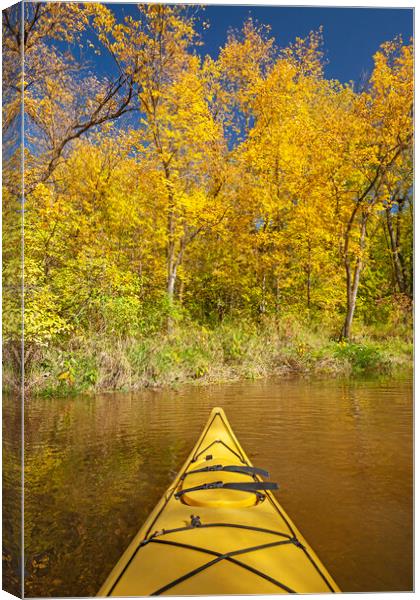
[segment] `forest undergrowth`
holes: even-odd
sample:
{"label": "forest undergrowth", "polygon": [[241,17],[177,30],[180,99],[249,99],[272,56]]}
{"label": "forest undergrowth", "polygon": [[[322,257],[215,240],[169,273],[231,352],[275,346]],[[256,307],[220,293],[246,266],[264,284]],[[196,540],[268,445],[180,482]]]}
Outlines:
{"label": "forest undergrowth", "polygon": [[[334,323],[309,322],[291,315],[280,319],[268,318],[257,324],[245,320],[222,323],[211,329],[186,319],[174,323],[171,332],[153,332],[145,336],[111,336],[103,332],[97,332],[87,336],[74,336],[63,344],[29,350],[26,377],[27,391],[36,394],[60,396],[85,392],[126,391],[179,385],[189,383],[206,384],[289,376],[352,376],[376,374],[391,374],[411,368],[412,358],[411,328],[407,319],[380,326],[355,324],[354,336],[351,341],[338,339],[334,334]],[[5,374],[5,383],[15,381],[13,374]]]}

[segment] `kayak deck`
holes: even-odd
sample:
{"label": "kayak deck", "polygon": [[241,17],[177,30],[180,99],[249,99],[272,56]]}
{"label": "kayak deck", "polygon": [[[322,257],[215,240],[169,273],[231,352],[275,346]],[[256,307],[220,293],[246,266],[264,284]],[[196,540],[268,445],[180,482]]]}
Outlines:
{"label": "kayak deck", "polygon": [[97,596],[193,595],[307,593],[338,592],[338,587],[270,491],[276,485],[263,479],[269,474],[252,466],[230,427],[223,409],[215,407],[199,440],[175,480],[131,543],[99,591]]}

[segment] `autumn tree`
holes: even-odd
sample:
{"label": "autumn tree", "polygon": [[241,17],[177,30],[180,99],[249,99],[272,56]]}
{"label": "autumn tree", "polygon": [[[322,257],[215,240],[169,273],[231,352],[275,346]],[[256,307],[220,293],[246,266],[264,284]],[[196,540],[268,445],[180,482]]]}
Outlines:
{"label": "autumn tree", "polygon": [[[350,141],[348,137],[346,162],[353,168],[341,183],[346,190],[347,215],[344,226],[342,254],[346,277],[347,300],[346,313],[342,334],[344,338],[350,337],[362,269],[366,255],[367,231],[369,220],[375,217],[376,212],[383,209],[382,202],[389,192],[387,185],[391,178],[391,172],[400,169],[410,155],[412,135],[412,121],[413,83],[412,79],[413,61],[412,47],[403,45],[400,38],[383,45],[374,57],[375,67],[371,77],[369,89],[357,98],[349,126],[354,128]],[[396,180],[396,187],[403,182]]]}
{"label": "autumn tree", "polygon": [[333,207],[327,200],[328,196],[327,174],[329,166],[325,158],[325,137],[323,132],[326,117],[335,108],[339,84],[326,82],[322,77],[322,63],[319,48],[321,41],[320,33],[313,33],[308,38],[299,40],[283,52],[269,69],[261,70],[257,80],[254,73],[252,98],[248,95],[247,110],[253,125],[238,152],[242,166],[240,192],[244,204],[239,206],[242,214],[251,211],[247,229],[252,232],[248,239],[249,244],[256,243],[258,248],[256,260],[261,300],[260,309],[263,313],[268,305],[274,306],[277,312],[281,311],[282,305],[301,304],[300,298],[304,297],[308,311],[314,304],[319,307],[334,306],[331,290],[336,282],[334,267],[334,257],[331,251],[333,234],[331,226]]}
{"label": "autumn tree", "polygon": [[112,28],[113,41],[108,46],[129,78],[133,77],[138,88],[137,93],[143,117],[140,126],[139,143],[155,161],[165,189],[164,199],[167,276],[166,289],[169,299],[173,299],[179,270],[187,248],[196,237],[208,228],[216,225],[223,217],[225,210],[219,203],[223,184],[223,173],[222,159],[225,146],[221,129],[211,114],[206,97],[206,87],[200,59],[190,49],[198,42],[193,19],[183,8],[163,5],[141,5],[138,20],[127,18],[125,23]]}
{"label": "autumn tree", "polygon": [[[126,112],[132,110],[133,84],[132,78],[120,74],[113,80],[101,80],[90,74],[71,54],[60,51],[56,44],[64,42],[72,44],[80,41],[82,33],[90,26],[94,29],[111,19],[111,12],[102,4],[91,4],[34,2],[24,4],[23,29],[21,25],[20,14],[3,11],[3,30],[5,35],[4,54],[6,67],[4,73],[6,93],[10,90],[17,90],[18,94],[11,101],[6,101],[3,122],[6,129],[10,127],[18,115],[21,102],[26,116],[25,129],[26,145],[35,151],[28,153],[26,171],[26,192],[30,193],[38,181],[45,181],[50,177],[63,153],[70,143],[93,128],[116,119]],[[12,68],[16,56],[23,56],[25,61],[19,61],[19,70]],[[21,75],[21,69],[25,69],[22,87],[17,84]]]}
{"label": "autumn tree", "polygon": [[[176,316],[212,326],[230,319],[256,328],[268,323],[278,328],[287,314],[305,321],[306,327],[320,324],[334,336],[351,337],[359,326],[380,318],[380,306],[410,305],[412,294],[413,187],[412,182],[412,46],[398,38],[383,45],[374,56],[374,69],[364,89],[325,77],[322,30],[312,32],[284,48],[277,48],[269,28],[248,19],[240,31],[229,31],[226,42],[215,57],[205,56],[199,45],[204,25],[198,10],[178,5],[139,4],[123,19],[109,4],[27,3],[22,31],[17,10],[3,13],[5,102],[3,108],[4,139],[3,184],[5,340],[8,348],[21,352],[21,282],[25,279],[25,345],[28,359],[45,354],[49,348],[81,348],[85,339],[137,340],[153,333],[174,332]],[[95,73],[90,60],[106,53],[111,65],[106,77]],[[25,117],[25,148],[14,140]],[[21,157],[25,158],[25,182],[21,170]],[[25,250],[24,270],[19,259]],[[25,191],[25,208],[19,205]],[[19,59],[25,54],[24,71]]]}

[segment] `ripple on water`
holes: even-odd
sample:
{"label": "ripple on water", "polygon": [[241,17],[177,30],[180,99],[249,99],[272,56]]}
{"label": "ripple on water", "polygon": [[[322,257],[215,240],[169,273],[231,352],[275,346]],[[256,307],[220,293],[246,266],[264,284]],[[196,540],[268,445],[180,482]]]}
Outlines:
{"label": "ripple on water", "polygon": [[[194,444],[212,408],[217,405],[224,407],[238,437],[252,460],[270,471],[272,479],[281,482],[278,498],[345,591],[400,591],[412,589],[412,382],[408,380],[330,381],[284,380],[183,388],[177,391],[153,391],[60,399],[30,399],[25,414],[26,447],[25,542],[28,560],[26,591],[27,596],[93,596],[108,573],[169,484]],[[17,472],[10,464],[5,473],[5,487],[12,486]],[[11,411],[13,399],[6,397],[4,411]],[[10,427],[5,429],[6,440],[17,433]],[[8,536],[16,535],[17,527],[8,529]]]}

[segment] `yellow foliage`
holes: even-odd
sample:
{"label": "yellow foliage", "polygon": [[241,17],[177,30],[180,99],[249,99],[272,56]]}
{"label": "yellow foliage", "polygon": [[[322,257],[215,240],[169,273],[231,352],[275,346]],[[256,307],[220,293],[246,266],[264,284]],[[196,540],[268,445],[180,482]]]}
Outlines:
{"label": "yellow foliage", "polygon": [[[194,314],[224,316],[247,310],[254,316],[272,310],[317,310],[325,314],[344,312],[363,269],[382,253],[383,279],[390,278],[390,260],[381,237],[385,208],[398,211],[411,195],[412,173],[413,51],[398,38],[383,44],[374,57],[374,71],[364,92],[324,77],[321,29],[281,50],[276,48],[268,28],[247,20],[241,32],[232,32],[216,58],[201,58],[194,48],[200,43],[196,17],[182,5],[139,4],[137,14],[119,22],[109,5],[94,3],[44,3],[27,5],[26,80],[13,58],[19,50],[13,22],[5,39],[5,96],[4,121],[8,130],[19,119],[20,95],[24,94],[27,129],[26,149],[25,280],[29,292],[25,303],[27,339],[44,345],[78,331],[104,327],[103,315],[115,315],[111,330],[124,329],[124,319],[140,323],[145,305],[161,302],[166,292],[171,305],[176,298]],[[7,166],[4,217],[6,230],[5,276],[18,278],[19,257],[9,249],[19,243],[16,210],[19,153],[15,152]],[[65,42],[73,49],[84,43],[96,53],[110,52],[119,70],[116,82],[80,70],[76,58],[60,51],[58,42]],[[11,310],[5,328],[7,338],[19,338],[19,298],[5,294]],[[409,240],[409,224],[401,228]],[[410,214],[401,212],[399,223]]]}

